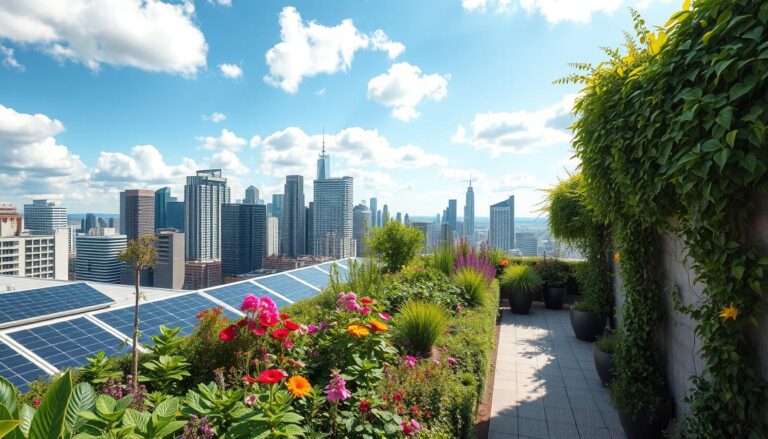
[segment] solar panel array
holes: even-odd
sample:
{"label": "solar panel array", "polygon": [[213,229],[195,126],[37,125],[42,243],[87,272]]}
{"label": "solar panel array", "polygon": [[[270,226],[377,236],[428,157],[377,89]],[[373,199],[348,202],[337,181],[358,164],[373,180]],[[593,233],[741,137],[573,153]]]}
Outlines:
{"label": "solar panel array", "polygon": [[[114,303],[112,299],[85,283],[73,283],[38,289],[0,294],[0,326],[17,326],[36,320],[51,319],[90,310],[89,317],[69,317],[64,320],[58,319],[48,324],[37,323],[33,326],[4,330],[3,335],[15,343],[0,342],[0,375],[6,378],[23,391],[28,390],[28,383],[44,375],[50,370],[87,365],[86,358],[103,351],[108,355],[127,352],[130,347],[125,343],[132,333],[134,311],[132,306],[95,311],[100,306],[106,307]],[[190,293],[139,304],[141,343],[149,343],[151,336],[159,334],[159,326],[180,327],[182,334],[191,334],[197,323],[196,315],[205,310],[225,304],[224,314],[231,318],[237,318],[239,308],[246,295],[269,296],[280,307],[314,296],[326,287],[330,281],[330,273],[334,264],[342,281],[347,279],[349,260],[343,260],[257,278],[204,290],[200,293]]]}
{"label": "solar panel array", "polygon": [[75,314],[79,310],[100,306],[105,306],[114,303],[112,299],[85,283],[74,283],[23,291],[0,293],[0,328],[12,322],[27,321],[47,316],[69,314]]}

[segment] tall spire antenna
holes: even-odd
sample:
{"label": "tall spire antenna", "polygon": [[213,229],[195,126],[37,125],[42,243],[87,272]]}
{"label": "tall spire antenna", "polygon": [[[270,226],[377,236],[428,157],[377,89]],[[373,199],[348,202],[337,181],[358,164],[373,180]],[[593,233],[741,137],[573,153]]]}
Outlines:
{"label": "tall spire antenna", "polygon": [[322,131],[323,132],[322,139],[322,150],[321,157],[324,157],[325,155],[325,150],[324,133],[324,125]]}

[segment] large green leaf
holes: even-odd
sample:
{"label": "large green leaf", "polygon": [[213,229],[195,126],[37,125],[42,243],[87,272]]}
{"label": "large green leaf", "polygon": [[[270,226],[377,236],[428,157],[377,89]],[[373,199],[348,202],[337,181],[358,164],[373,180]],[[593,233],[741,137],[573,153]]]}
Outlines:
{"label": "large green leaf", "polygon": [[153,437],[156,438],[162,438],[167,436],[182,428],[186,425],[186,421],[171,421],[155,431]]}
{"label": "large green leaf", "polygon": [[170,398],[157,405],[153,413],[153,417],[158,417],[156,418],[163,419],[174,418],[178,409],[178,398]]}
{"label": "large green leaf", "polygon": [[80,383],[73,388],[70,401],[67,407],[65,421],[66,429],[71,433],[75,433],[78,428],[84,423],[84,419],[78,414],[83,411],[91,411],[95,406],[97,395],[91,386],[87,383]]}
{"label": "large green leaf", "polygon": [[3,438],[15,430],[20,423],[18,420],[0,420],[0,438]]}
{"label": "large green leaf", "polygon": [[4,405],[8,409],[9,413],[15,417],[17,417],[18,413],[18,406],[17,404],[14,386],[6,379],[0,376],[0,403]]}
{"label": "large green leaf", "polygon": [[29,439],[58,439],[64,430],[64,424],[65,416],[72,392],[71,372],[68,371],[53,383],[43,399],[33,418],[28,435]]}
{"label": "large green leaf", "polygon": [[19,414],[19,419],[21,422],[20,429],[22,434],[22,438],[28,436],[31,425],[31,423],[35,413],[35,409],[31,406],[27,404],[25,404],[20,407]]}

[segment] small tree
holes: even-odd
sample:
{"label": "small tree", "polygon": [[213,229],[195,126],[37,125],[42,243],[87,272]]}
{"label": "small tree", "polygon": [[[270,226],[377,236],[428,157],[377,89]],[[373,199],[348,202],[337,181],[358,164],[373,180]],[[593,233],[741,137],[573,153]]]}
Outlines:
{"label": "small tree", "polygon": [[147,268],[151,268],[156,265],[157,255],[155,244],[155,237],[150,235],[144,235],[136,239],[129,241],[126,249],[118,255],[118,260],[126,263],[129,268],[134,271],[135,294],[134,320],[132,342],[132,369],[134,392],[138,392],[138,352],[139,322],[139,309],[140,291],[141,271]]}
{"label": "small tree", "polygon": [[383,226],[371,230],[368,240],[368,246],[373,254],[380,258],[386,263],[387,267],[390,272],[396,272],[413,259],[414,259],[423,246],[425,238],[424,233],[419,229],[407,226],[397,221],[388,221]]}

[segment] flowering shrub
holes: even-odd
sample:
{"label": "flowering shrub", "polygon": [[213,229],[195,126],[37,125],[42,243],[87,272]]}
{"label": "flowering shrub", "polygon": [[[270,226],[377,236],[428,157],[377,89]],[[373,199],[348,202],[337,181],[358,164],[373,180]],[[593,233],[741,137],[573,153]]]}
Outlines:
{"label": "flowering shrub", "polygon": [[496,275],[496,267],[489,262],[487,254],[487,247],[483,247],[479,253],[474,247],[459,243],[458,246],[464,246],[464,251],[457,251],[454,260],[454,271],[458,271],[463,268],[470,268],[485,275],[488,284],[492,281]]}

